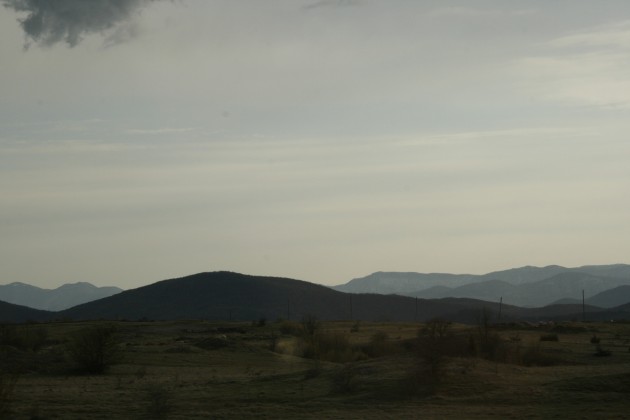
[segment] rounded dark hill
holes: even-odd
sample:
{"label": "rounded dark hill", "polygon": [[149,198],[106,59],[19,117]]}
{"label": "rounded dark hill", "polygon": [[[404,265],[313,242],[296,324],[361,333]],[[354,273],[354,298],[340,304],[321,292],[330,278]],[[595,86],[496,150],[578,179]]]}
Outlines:
{"label": "rounded dark hill", "polygon": [[130,320],[149,319],[156,320],[189,319],[228,320],[240,321],[264,318],[274,320],[279,318],[297,320],[308,314],[323,320],[340,320],[359,319],[363,320],[420,321],[439,316],[448,316],[470,306],[479,307],[484,303],[478,300],[474,303],[457,300],[446,300],[438,301],[419,299],[396,295],[358,294],[348,294],[320,285],[298,280],[274,277],[253,276],[229,272],[210,272],[162,281],[74,307],[56,314],[59,319],[125,319]]}
{"label": "rounded dark hill", "polygon": [[179,319],[252,320],[264,317],[268,319],[287,318],[297,319],[306,313],[313,314],[326,319],[341,319],[349,317],[349,309],[346,304],[347,300],[344,294],[319,285],[303,281],[274,277],[252,276],[230,272],[208,272],[158,282],[150,285],[126,291],[113,296],[77,306],[58,313],[61,317],[75,319]]}

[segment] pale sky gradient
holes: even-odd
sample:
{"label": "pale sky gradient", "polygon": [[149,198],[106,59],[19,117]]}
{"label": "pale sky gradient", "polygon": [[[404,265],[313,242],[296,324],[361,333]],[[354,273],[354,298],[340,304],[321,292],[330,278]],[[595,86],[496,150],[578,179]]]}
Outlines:
{"label": "pale sky gradient", "polygon": [[25,36],[17,20],[25,15],[0,7],[0,284],[20,281],[46,288],[79,281],[130,288],[202,271],[228,270],[251,274],[288,277],[332,285],[377,271],[480,273],[524,265],[629,263],[630,237],[630,1],[532,0],[515,1],[493,0],[328,0],[182,0],[151,2],[129,20],[103,33],[88,34],[73,48],[63,42],[25,47]]}

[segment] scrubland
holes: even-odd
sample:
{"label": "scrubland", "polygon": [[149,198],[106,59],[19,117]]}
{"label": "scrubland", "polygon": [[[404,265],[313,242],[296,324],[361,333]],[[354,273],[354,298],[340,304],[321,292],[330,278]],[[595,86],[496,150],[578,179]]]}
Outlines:
{"label": "scrubland", "polygon": [[[321,322],[308,317],[297,322],[257,320],[251,323],[191,321],[155,322],[98,322],[7,325],[0,327],[0,417],[11,419],[102,419],[274,418],[620,418],[628,415],[630,387],[630,323],[570,323],[551,325],[499,325],[482,322],[473,326],[451,324],[438,319],[424,324],[413,323]],[[103,369],[92,369],[77,353],[95,354],[104,349]],[[87,338],[95,342],[86,350],[76,346]],[[94,331],[109,331],[99,343]]]}

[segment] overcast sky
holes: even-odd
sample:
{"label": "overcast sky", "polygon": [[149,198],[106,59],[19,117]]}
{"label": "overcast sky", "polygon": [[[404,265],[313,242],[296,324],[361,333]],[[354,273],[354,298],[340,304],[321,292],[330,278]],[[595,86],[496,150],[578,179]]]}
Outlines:
{"label": "overcast sky", "polygon": [[325,284],[337,284],[377,271],[480,273],[519,266],[627,263],[630,247],[630,1],[582,0],[412,0],[182,0],[176,1],[50,0],[60,8],[43,11],[23,9],[39,2],[0,0],[0,28],[0,284],[18,281],[48,288],[79,281],[130,288],[202,271],[224,270],[295,278]]}

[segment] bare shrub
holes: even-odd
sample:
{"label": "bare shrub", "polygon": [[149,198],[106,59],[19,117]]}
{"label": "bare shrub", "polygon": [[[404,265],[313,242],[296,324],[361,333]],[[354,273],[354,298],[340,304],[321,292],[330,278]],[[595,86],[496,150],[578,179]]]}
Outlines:
{"label": "bare shrub", "polygon": [[383,331],[378,331],[373,334],[369,342],[363,348],[363,352],[370,357],[381,357],[394,354],[400,352],[401,348],[400,346],[396,346],[393,342],[391,342],[387,333]]}
{"label": "bare shrub", "polygon": [[12,400],[12,395],[18,378],[18,374],[2,371],[0,371],[0,418],[4,418],[8,413],[10,409],[10,405]]}
{"label": "bare shrub", "polygon": [[5,324],[0,326],[0,345],[6,345],[14,347],[20,350],[25,350],[36,351],[40,350],[45,343],[48,337],[48,333],[46,327],[35,325],[21,325]]}
{"label": "bare shrub", "polygon": [[519,359],[518,352],[518,348],[516,345],[520,339],[513,340],[509,343],[506,343],[497,332],[493,330],[493,326],[492,322],[493,316],[492,311],[485,307],[480,312],[478,316],[477,334],[476,337],[471,337],[470,348],[475,350],[477,356],[489,360],[499,362],[511,362]]}
{"label": "bare shrub", "polygon": [[401,381],[402,392],[409,395],[430,395],[436,392],[446,373],[446,367],[448,363],[448,357],[458,355],[467,348],[468,338],[462,335],[456,336],[450,333],[451,323],[441,318],[435,318],[428,321],[423,328],[419,329],[416,346],[416,352],[417,360],[414,368],[409,371]]}
{"label": "bare shrub", "polygon": [[305,371],[304,378],[305,380],[312,379],[318,377],[323,371],[320,360],[315,360],[311,368],[310,368]]}
{"label": "bare shrub", "polygon": [[303,340],[303,344],[302,353],[303,357],[325,361],[340,363],[344,363],[359,360],[365,357],[365,355],[352,346],[346,334],[341,332],[331,332],[321,331],[310,337],[306,336]]}
{"label": "bare shrub", "polygon": [[302,325],[299,324],[295,322],[285,320],[281,322],[279,329],[280,329],[281,334],[286,335],[300,336],[303,334],[303,330]]}
{"label": "bare shrub", "polygon": [[550,334],[542,334],[540,337],[540,341],[559,341],[559,339],[558,334],[552,333],[548,333]]}
{"label": "bare shrub", "polygon": [[357,386],[357,367],[350,363],[345,363],[340,369],[336,371],[332,378],[332,392],[337,393],[350,393],[356,390]]}
{"label": "bare shrub", "polygon": [[486,335],[480,337],[480,341],[478,347],[479,356],[488,360],[502,362],[507,360],[510,352],[507,344],[503,341],[498,333],[491,332]]}
{"label": "bare shrub", "polygon": [[400,381],[399,385],[401,394],[408,396],[426,396],[435,394],[438,389],[440,379],[433,374],[430,367],[419,362],[415,367],[407,372]]}
{"label": "bare shrub", "polygon": [[269,338],[269,350],[273,352],[276,352],[278,348],[278,342],[279,338],[275,331],[276,330],[271,330],[271,332]]}
{"label": "bare shrub", "polygon": [[148,402],[147,411],[148,418],[155,419],[164,419],[168,417],[172,410],[172,396],[166,386],[157,384],[150,386],[146,389],[146,393]]}
{"label": "bare shrub", "polygon": [[594,354],[595,356],[600,357],[606,357],[611,356],[612,353],[608,350],[603,349],[598,343],[596,347],[596,351]]}
{"label": "bare shrub", "polygon": [[351,327],[350,332],[355,333],[360,331],[360,322],[358,319]]}
{"label": "bare shrub", "polygon": [[79,370],[88,373],[100,374],[105,372],[111,365],[120,361],[122,354],[119,345],[119,341],[116,327],[113,325],[98,325],[92,327],[86,328],[77,332],[67,345],[67,351],[76,364]]}
{"label": "bare shrub", "polygon": [[526,366],[541,366],[541,367],[558,365],[563,363],[562,359],[556,355],[546,352],[542,349],[538,343],[534,343],[528,347],[522,352],[521,359],[522,364]]}
{"label": "bare shrub", "polygon": [[446,339],[450,324],[442,319],[436,318],[427,322],[424,328],[418,332],[418,356],[425,366],[421,370],[426,375],[428,374],[435,383],[439,382],[446,363]]}
{"label": "bare shrub", "polygon": [[302,321],[302,326],[304,334],[310,336],[314,336],[317,331],[320,327],[320,323],[316,316],[309,314],[303,316]]}

